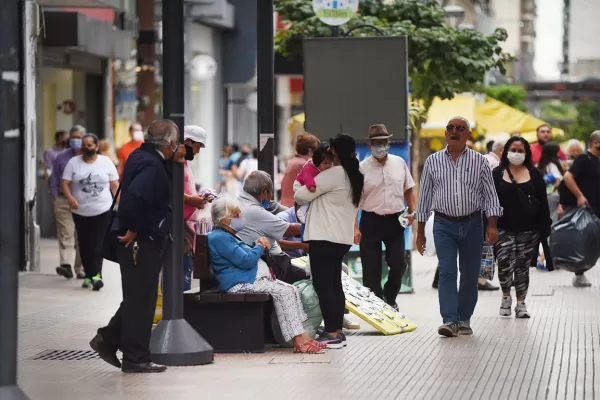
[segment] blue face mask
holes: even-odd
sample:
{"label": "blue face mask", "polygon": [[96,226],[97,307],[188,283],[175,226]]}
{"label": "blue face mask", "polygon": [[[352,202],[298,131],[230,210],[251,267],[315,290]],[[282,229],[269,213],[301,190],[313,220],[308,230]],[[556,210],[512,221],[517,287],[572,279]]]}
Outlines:
{"label": "blue face mask", "polygon": [[235,231],[238,232],[244,229],[245,227],[245,222],[243,218],[233,218],[235,219],[231,219],[229,227]]}
{"label": "blue face mask", "polygon": [[268,209],[269,205],[270,204],[268,200],[262,200],[261,203],[262,207],[266,209]]}
{"label": "blue face mask", "polygon": [[73,138],[71,139],[70,140],[70,147],[76,150],[77,150],[81,149],[82,145],[82,139],[77,138]]}

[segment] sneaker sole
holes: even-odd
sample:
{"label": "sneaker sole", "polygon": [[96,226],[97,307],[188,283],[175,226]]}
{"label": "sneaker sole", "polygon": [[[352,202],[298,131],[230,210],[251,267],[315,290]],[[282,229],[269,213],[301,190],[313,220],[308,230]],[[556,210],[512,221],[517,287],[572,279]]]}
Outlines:
{"label": "sneaker sole", "polygon": [[95,291],[99,291],[104,285],[102,280],[95,282],[93,285],[93,290]]}
{"label": "sneaker sole", "polygon": [[73,274],[66,271],[59,267],[56,268],[56,273],[60,276],[61,276],[67,279],[71,279],[73,278]]}
{"label": "sneaker sole", "polygon": [[459,329],[459,336],[469,336],[473,335],[473,331],[472,330],[466,331],[460,331]]}
{"label": "sneaker sole", "polygon": [[510,309],[506,310],[504,309],[500,309],[499,314],[501,316],[511,316],[511,311]]}
{"label": "sneaker sole", "polygon": [[528,314],[523,314],[519,315],[515,315],[516,318],[521,319],[529,319],[530,317],[530,315]]}
{"label": "sneaker sole", "polygon": [[439,329],[438,330],[438,334],[445,337],[457,337],[458,335],[458,334],[453,332],[450,328],[441,328]]}
{"label": "sneaker sole", "polygon": [[345,346],[344,343],[326,343],[328,349],[340,349],[344,347]]}

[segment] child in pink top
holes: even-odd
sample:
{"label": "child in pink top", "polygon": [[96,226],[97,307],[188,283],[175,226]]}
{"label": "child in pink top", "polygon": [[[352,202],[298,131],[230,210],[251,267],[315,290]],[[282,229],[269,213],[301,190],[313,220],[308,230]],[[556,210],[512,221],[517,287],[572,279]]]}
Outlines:
{"label": "child in pink top", "polygon": [[[298,175],[294,183],[294,192],[298,190],[300,187],[305,186],[312,192],[316,192],[316,185],[315,178],[320,172],[332,167],[333,163],[333,156],[328,147],[322,146],[315,150],[312,157],[303,167],[301,171]],[[306,218],[310,204],[302,206],[295,205],[296,209],[297,220],[303,224],[302,233],[304,230],[304,225],[306,222]]]}

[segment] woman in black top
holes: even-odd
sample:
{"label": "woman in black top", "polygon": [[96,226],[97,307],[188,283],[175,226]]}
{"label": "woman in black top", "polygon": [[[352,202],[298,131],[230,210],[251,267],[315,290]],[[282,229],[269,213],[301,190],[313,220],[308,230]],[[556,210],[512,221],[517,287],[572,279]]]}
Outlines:
{"label": "woman in black top", "polygon": [[500,203],[503,208],[503,214],[498,221],[498,228],[499,238],[495,245],[496,256],[498,264],[498,273],[503,294],[500,310],[500,316],[511,316],[512,299],[510,292],[514,282],[517,299],[515,313],[517,318],[530,318],[525,303],[525,299],[529,284],[529,269],[530,261],[539,248],[540,238],[549,236],[551,222],[544,179],[541,174],[531,163],[531,151],[528,142],[520,137],[512,137],[506,142],[500,165],[494,169],[493,174],[495,184]]}

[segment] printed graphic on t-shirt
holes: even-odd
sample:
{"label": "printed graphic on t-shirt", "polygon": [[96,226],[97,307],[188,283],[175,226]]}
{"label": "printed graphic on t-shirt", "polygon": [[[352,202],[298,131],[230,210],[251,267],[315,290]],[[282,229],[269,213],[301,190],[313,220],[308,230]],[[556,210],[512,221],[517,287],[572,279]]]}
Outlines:
{"label": "printed graphic on t-shirt", "polygon": [[85,178],[80,180],[79,183],[83,186],[82,191],[87,194],[93,198],[99,197],[104,188],[103,186],[99,185],[96,181],[92,180],[92,172]]}

